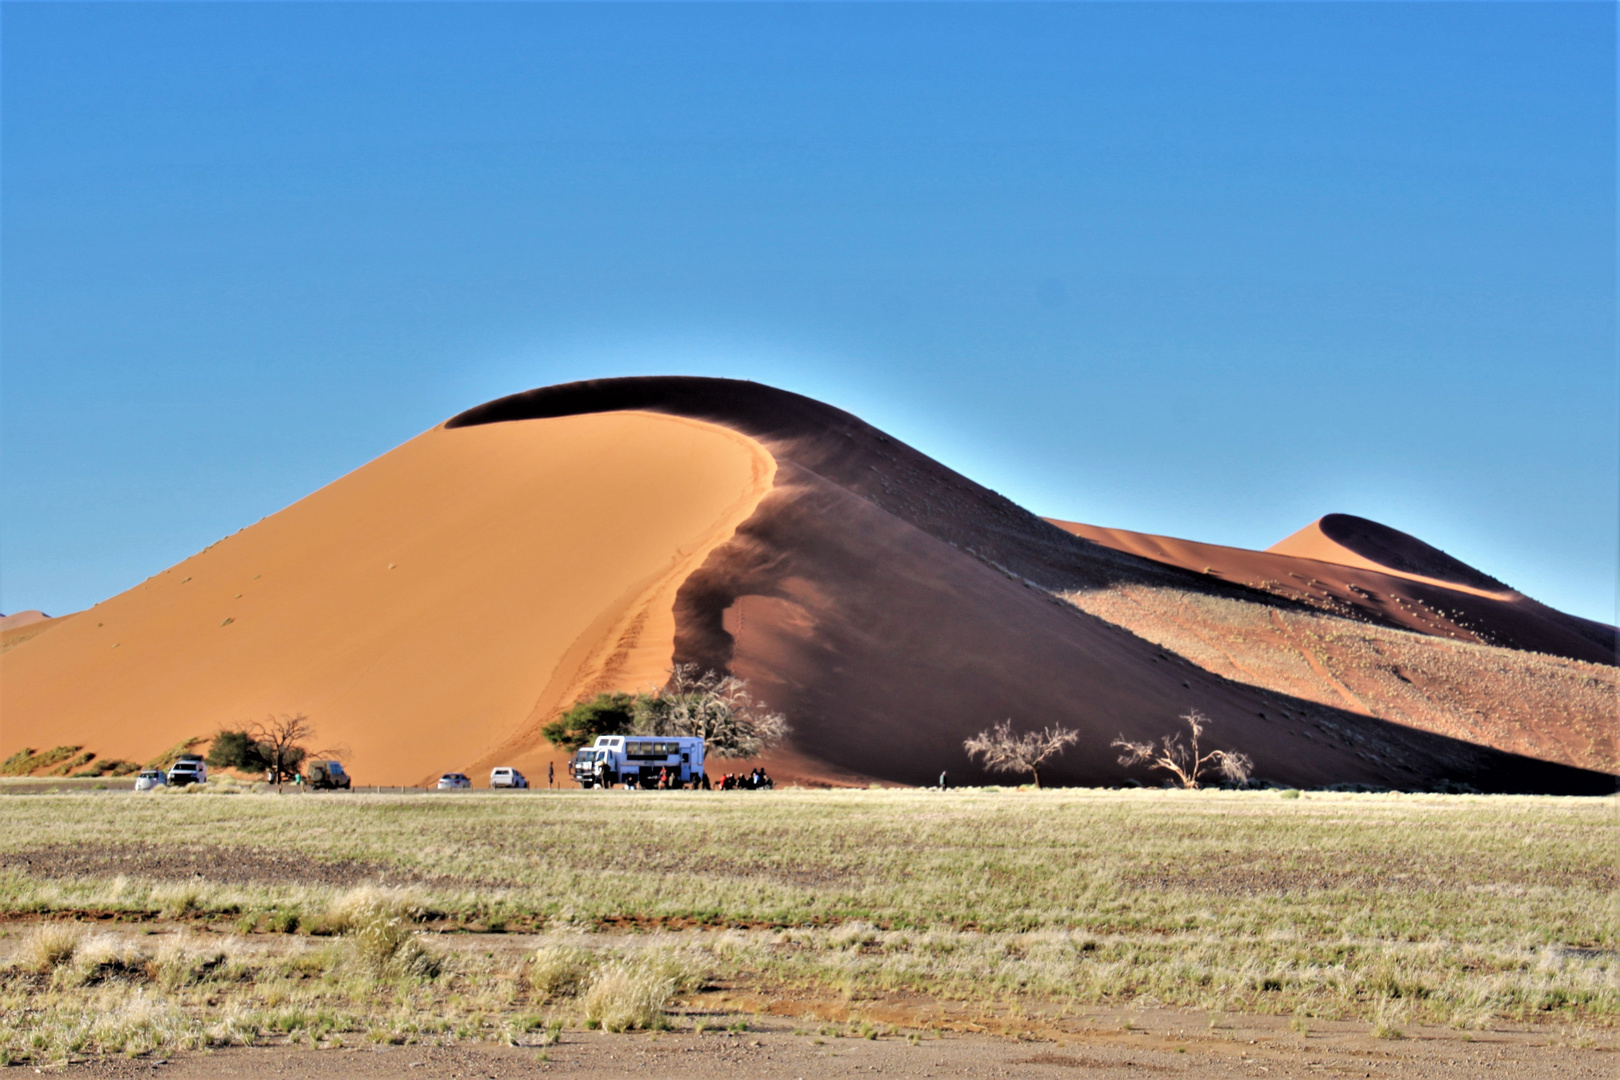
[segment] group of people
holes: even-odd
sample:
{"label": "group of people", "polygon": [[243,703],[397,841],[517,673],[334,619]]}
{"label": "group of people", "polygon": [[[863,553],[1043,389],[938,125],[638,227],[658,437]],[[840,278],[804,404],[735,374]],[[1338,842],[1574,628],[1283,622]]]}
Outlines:
{"label": "group of people", "polygon": [[774,787],[774,782],[764,770],[756,767],[750,774],[725,774],[720,785],[721,791],[738,790],[753,790],[770,789]]}
{"label": "group of people", "polygon": [[[650,786],[657,790],[687,789],[698,790],[757,790],[774,788],[774,782],[764,769],[757,767],[747,774],[725,774],[719,785],[712,784],[706,772],[700,770],[692,775],[689,781],[683,782],[677,769],[662,765]],[[628,773],[622,776],[616,775],[604,761],[597,761],[592,769],[596,787],[605,789],[620,783],[627,789],[642,787],[642,774]]]}

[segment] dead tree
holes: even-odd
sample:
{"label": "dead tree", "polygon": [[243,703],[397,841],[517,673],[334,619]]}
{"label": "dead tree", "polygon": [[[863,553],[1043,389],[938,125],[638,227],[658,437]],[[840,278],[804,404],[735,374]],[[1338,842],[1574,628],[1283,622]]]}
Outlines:
{"label": "dead tree", "polygon": [[1246,783],[1252,773],[1253,762],[1247,755],[1236,751],[1216,750],[1200,754],[1199,739],[1210,720],[1195,708],[1181,717],[1191,731],[1190,746],[1182,740],[1180,733],[1163,736],[1158,743],[1129,741],[1120,736],[1110,745],[1124,750],[1118,760],[1121,765],[1132,766],[1146,763],[1150,768],[1170,772],[1184,789],[1195,790],[1200,787],[1200,778],[1215,773],[1236,784]]}
{"label": "dead tree", "polygon": [[1040,731],[1014,735],[1010,719],[965,741],[963,745],[970,758],[982,758],[984,766],[988,771],[1032,775],[1037,789],[1041,786],[1039,768],[1048,760],[1079,740],[1078,731],[1051,725]]}
{"label": "dead tree", "polygon": [[307,753],[302,744],[315,737],[315,729],[308,717],[303,714],[291,716],[284,714],[279,717],[269,717],[262,723],[255,725],[251,733],[268,768],[270,783],[279,783],[293,775]]}
{"label": "dead tree", "polygon": [[708,755],[724,758],[752,758],[784,740],[791,728],[783,715],[773,712],[751,695],[745,679],[711,670],[700,674],[695,664],[676,664],[666,686],[655,693],[641,696],[635,703],[631,730],[641,735],[670,735],[703,737]]}

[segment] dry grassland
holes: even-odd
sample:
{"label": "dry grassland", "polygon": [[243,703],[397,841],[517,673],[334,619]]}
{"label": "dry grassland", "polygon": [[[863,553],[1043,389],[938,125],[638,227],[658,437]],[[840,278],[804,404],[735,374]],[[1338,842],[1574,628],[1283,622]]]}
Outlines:
{"label": "dry grassland", "polygon": [[1411,1023],[1476,1028],[1503,1022],[1609,1029],[1620,1015],[1615,799],[1249,792],[975,790],[739,793],[538,793],[502,796],[49,795],[0,798],[0,1056],[15,1061],[290,1038],[309,1042],[501,1039],[544,1044],[560,1026],[692,1026],[717,987],[747,987],[757,1000],[838,1002],[846,1024],[859,1025],[865,1004],[904,995],[988,1013],[1122,1003],[1356,1021],[1390,1037]]}

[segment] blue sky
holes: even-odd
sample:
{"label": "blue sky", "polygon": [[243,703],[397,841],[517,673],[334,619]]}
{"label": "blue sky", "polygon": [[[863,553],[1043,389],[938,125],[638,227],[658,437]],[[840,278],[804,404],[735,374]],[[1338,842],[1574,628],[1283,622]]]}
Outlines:
{"label": "blue sky", "polygon": [[1556,607],[1614,622],[1620,486],[1620,380],[1616,373],[1615,10],[1610,4],[920,5],[7,5],[1,8],[0,219],[0,609],[74,610],[109,596],[315,489],[467,406],[506,393],[573,378],[665,372],[756,378],[843,406],[1040,514],[1261,548],[1328,511],[1359,513],[1413,533]]}

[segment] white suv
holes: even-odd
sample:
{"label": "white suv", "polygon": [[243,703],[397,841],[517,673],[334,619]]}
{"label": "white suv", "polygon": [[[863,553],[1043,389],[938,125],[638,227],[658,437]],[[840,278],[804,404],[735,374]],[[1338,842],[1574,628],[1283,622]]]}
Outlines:
{"label": "white suv", "polygon": [[195,783],[205,783],[207,779],[207,771],[202,757],[198,755],[181,755],[170,769],[167,776],[167,785],[181,787]]}
{"label": "white suv", "polygon": [[490,788],[505,788],[526,789],[529,785],[525,776],[515,768],[507,767],[497,767],[491,770],[490,779]]}

